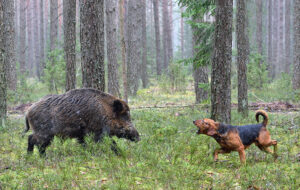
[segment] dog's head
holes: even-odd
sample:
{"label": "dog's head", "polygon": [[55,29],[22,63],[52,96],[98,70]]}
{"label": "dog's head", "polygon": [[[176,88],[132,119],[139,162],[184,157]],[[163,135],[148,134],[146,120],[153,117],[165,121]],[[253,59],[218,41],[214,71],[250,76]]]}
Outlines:
{"label": "dog's head", "polygon": [[205,118],[206,119],[201,120],[197,120],[193,121],[194,125],[197,126],[198,129],[197,134],[205,134],[209,136],[213,136],[213,135],[217,134],[217,130],[218,130],[219,123],[215,122],[214,120]]}

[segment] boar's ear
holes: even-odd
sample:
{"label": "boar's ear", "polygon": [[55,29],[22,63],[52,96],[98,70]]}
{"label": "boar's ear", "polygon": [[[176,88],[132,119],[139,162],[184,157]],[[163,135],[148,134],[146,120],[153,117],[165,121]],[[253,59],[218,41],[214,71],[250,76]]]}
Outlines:
{"label": "boar's ear", "polygon": [[122,102],[119,100],[115,100],[113,103],[113,110],[115,113],[119,113],[124,109],[123,106]]}

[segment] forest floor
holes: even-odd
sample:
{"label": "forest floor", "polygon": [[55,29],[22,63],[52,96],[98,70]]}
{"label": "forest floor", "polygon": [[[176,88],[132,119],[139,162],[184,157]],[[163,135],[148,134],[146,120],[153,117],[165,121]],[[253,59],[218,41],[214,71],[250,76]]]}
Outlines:
{"label": "forest floor", "polygon": [[[270,122],[268,128],[271,133],[272,139],[278,140],[278,149],[279,157],[275,162],[271,155],[266,154],[253,145],[246,151],[247,165],[240,165],[238,153],[234,152],[219,156],[220,162],[214,162],[212,156],[213,150],[219,146],[212,138],[196,134],[197,130],[191,121],[195,119],[209,117],[209,104],[193,105],[194,96],[192,91],[172,93],[167,93],[151,89],[139,90],[137,97],[129,100],[132,118],[141,136],[141,142],[134,143],[114,137],[122,153],[118,156],[109,149],[110,139],[106,139],[104,143],[95,144],[90,137],[86,137],[87,145],[85,149],[74,140],[69,139],[62,143],[57,137],[48,149],[46,158],[41,158],[36,150],[32,156],[26,156],[27,140],[30,131],[23,137],[22,133],[24,129],[24,115],[20,114],[24,111],[15,111],[11,110],[8,122],[4,127],[0,128],[0,189],[202,189],[288,189],[297,189],[300,185],[300,121],[299,106],[288,101],[280,101],[276,99],[268,99],[273,103],[261,102],[255,98],[250,102],[254,109],[265,109],[269,111]],[[254,111],[249,111],[249,117],[244,117],[237,113],[235,106],[236,101],[233,99],[232,124],[239,125],[255,123]]]}

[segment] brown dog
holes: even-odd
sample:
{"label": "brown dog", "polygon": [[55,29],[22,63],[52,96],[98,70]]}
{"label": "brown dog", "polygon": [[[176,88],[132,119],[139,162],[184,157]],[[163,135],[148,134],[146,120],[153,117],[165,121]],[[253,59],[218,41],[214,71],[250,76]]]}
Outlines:
{"label": "brown dog", "polygon": [[[217,161],[218,159],[218,154],[229,153],[232,151],[238,151],[239,153],[241,163],[245,163],[246,160],[245,155],[245,149],[249,147],[253,142],[261,150],[268,153],[272,153],[275,159],[277,156],[277,140],[271,140],[270,134],[266,127],[268,120],[268,116],[266,112],[262,110],[258,110],[255,115],[257,122],[259,122],[259,115],[263,116],[264,119],[262,123],[258,124],[239,126],[226,125],[221,123],[215,122],[214,120],[205,118],[206,119],[193,121],[193,122],[198,128],[197,134],[205,134],[212,137],[220,144],[221,148],[217,148],[214,152],[214,160]],[[268,146],[274,145],[274,152],[272,152]]]}

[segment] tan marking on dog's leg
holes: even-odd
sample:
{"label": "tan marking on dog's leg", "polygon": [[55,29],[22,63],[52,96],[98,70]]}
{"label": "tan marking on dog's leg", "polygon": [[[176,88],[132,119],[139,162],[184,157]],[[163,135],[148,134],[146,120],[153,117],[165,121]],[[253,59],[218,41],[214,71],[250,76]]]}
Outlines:
{"label": "tan marking on dog's leg", "polygon": [[246,163],[245,150],[242,148],[238,150],[239,155],[240,159],[240,161],[243,165],[244,164]]}
{"label": "tan marking on dog's leg", "polygon": [[215,148],[214,155],[214,161],[217,161],[218,159],[218,155],[219,153],[222,154],[230,153],[232,151],[221,149],[223,148],[217,148],[216,150]]}

